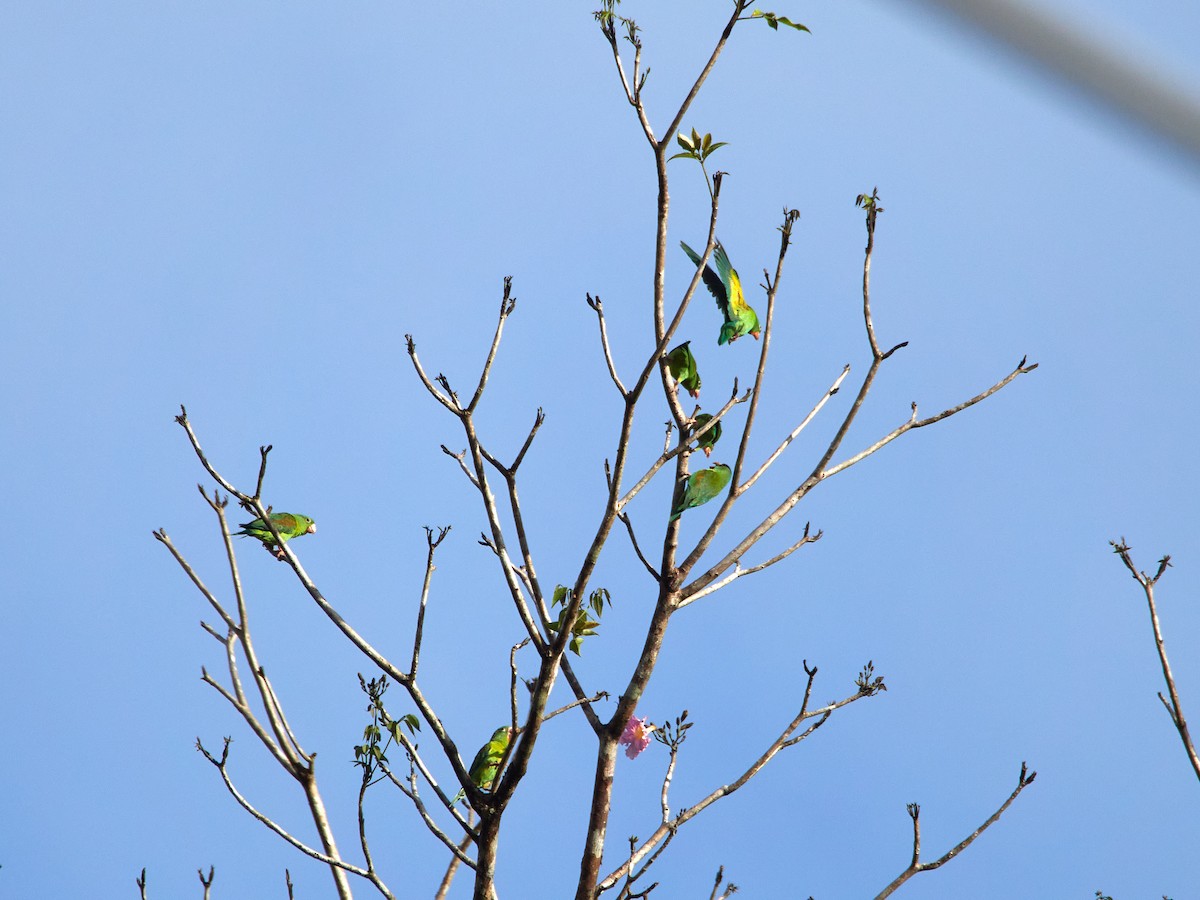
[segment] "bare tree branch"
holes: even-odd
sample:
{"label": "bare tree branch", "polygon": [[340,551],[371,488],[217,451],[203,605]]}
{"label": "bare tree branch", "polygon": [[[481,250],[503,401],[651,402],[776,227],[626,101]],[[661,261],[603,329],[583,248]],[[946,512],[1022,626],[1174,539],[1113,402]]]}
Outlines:
{"label": "bare tree branch", "polygon": [[475,477],[470,471],[465,462],[466,451],[464,450],[458,453],[454,453],[446,447],[443,443],[440,448],[447,455],[457,460],[463,472],[473,486],[478,489],[479,484]]}
{"label": "bare tree branch", "polygon": [[[715,789],[697,803],[680,811],[673,817],[660,823],[654,832],[625,863],[598,882],[596,886],[597,894],[609,889],[629,871],[629,866],[634,865],[668,836],[717,801],[734,793],[762,770],[779,751],[802,741],[823,725],[835,711],[856,701],[886,690],[881,677],[871,681],[866,677],[870,667],[870,663],[859,678],[859,691],[843,699],[814,710],[808,708],[817,667],[809,668],[805,660],[804,667],[807,679],[800,711],[765,751],[736,779]],[[818,720],[793,737],[797,728],[810,717]],[[667,772],[670,773],[674,762],[673,757]],[[664,781],[664,796],[669,782]],[[662,802],[666,809],[665,796]]]}
{"label": "bare tree branch", "polygon": [[[237,789],[228,773],[227,766],[230,738],[225,738],[223,751],[220,759],[213,757],[197,737],[196,747],[213,766],[217,768],[226,787],[231,795],[250,815],[304,854],[325,864],[333,869],[351,873],[368,879],[367,870],[310,847],[292,835],[288,831],[255,808]],[[349,900],[349,891],[347,882],[344,896],[345,900]],[[346,883],[343,877],[339,883]]]}
{"label": "bare tree branch", "polygon": [[920,825],[919,821],[920,807],[916,802],[908,804],[907,809],[913,823],[913,856],[909,867],[876,896],[875,900],[883,900],[889,896],[915,874],[935,869],[952,859],[964,850],[1002,815],[1026,787],[1033,783],[1037,773],[1028,771],[1023,761],[1018,780],[1018,785],[996,811],[979,827],[940,858],[931,863],[920,863]]}
{"label": "bare tree branch", "polygon": [[1156,573],[1152,577],[1136,568],[1130,554],[1131,549],[1123,536],[1119,542],[1113,541],[1109,542],[1135,580],[1142,588],[1147,601],[1156,647],[1169,696],[1169,701],[1160,691],[1158,695],[1180,737],[1186,753],[1196,775],[1200,779],[1200,758],[1197,754],[1181,705],[1173,674],[1167,655],[1157,610],[1154,592],[1155,587],[1170,565],[1170,555],[1165,555],[1159,559]]}
{"label": "bare tree branch", "polygon": [[596,312],[599,325],[599,331],[602,348],[608,370],[611,378],[622,398],[627,397],[628,392],[621,381],[616,369],[611,353],[601,299],[598,295],[593,298],[589,292],[586,296],[586,303]]}
{"label": "bare tree branch", "polygon": [[628,514],[624,512],[619,515],[620,520],[625,524],[629,537],[636,555],[652,578],[657,582],[661,582],[662,578],[659,572],[651,565],[642,552],[635,536],[631,520]]}
{"label": "bare tree branch", "polygon": [[505,321],[515,308],[517,298],[511,297],[512,276],[505,276],[500,310],[492,343],[484,364],[477,387],[471,401],[465,409],[466,413],[473,413],[482,397],[500,342]]}
{"label": "bare tree branch", "polygon": [[705,587],[695,592],[683,595],[674,608],[681,609],[702,598],[718,591],[742,576],[756,573],[783,560],[802,547],[820,540],[824,532],[819,530],[815,535],[810,533],[811,523],[806,523],[802,537],[784,550],[765,561],[746,569],[741,568],[740,561],[735,561],[732,569],[719,579],[710,583]]}
{"label": "bare tree branch", "polygon": [[[436,892],[434,900],[444,900],[447,896],[461,860],[460,855],[452,854],[445,874]],[[457,846],[458,850],[465,856],[465,852],[472,839],[468,834]],[[474,814],[469,812],[469,816]]]}
{"label": "bare tree branch", "polygon": [[428,599],[432,575],[435,570],[434,557],[436,550],[451,530],[451,526],[438,527],[438,537],[434,538],[432,529],[426,525],[425,530],[428,551],[424,578],[420,596],[417,620],[414,635],[414,644],[409,673],[409,678],[416,679],[419,662],[421,644],[423,639],[423,628],[425,612]]}

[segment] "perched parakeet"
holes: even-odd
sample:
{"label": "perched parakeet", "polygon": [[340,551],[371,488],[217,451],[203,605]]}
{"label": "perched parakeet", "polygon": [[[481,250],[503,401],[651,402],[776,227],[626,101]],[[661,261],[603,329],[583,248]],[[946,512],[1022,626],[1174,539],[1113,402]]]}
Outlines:
{"label": "perched parakeet", "polygon": [[[749,334],[758,340],[760,330],[759,321],[754,309],[747,304],[738,273],[731,265],[723,246],[717,240],[712,256],[716,271],[710,266],[706,266],[703,275],[703,281],[716,300],[718,307],[725,319],[718,338],[719,345],[733,342],[743,335]],[[681,246],[695,265],[700,266],[701,257],[690,247],[681,240]]]}
{"label": "perched parakeet", "polygon": [[697,367],[696,361],[689,347],[691,341],[685,341],[670,351],[666,357],[667,366],[672,378],[686,389],[692,397],[699,397],[701,382]]}
{"label": "perched parakeet", "polygon": [[[710,457],[714,446],[721,437],[722,429],[722,423],[718,421],[711,429],[701,436],[697,446],[705,453],[706,457]],[[696,417],[693,433],[700,431],[713,417],[705,412]]]}
{"label": "perched parakeet", "polygon": [[[498,774],[499,767],[508,748],[512,733],[511,727],[506,726],[497,729],[486,744],[479,749],[473,760],[468,773],[471,780],[481,790],[490,791]],[[465,796],[465,790],[460,790],[452,802],[456,803]]]}
{"label": "perched parakeet", "polygon": [[687,478],[686,485],[672,512],[670,521],[676,521],[684,510],[699,506],[710,501],[720,494],[729,484],[732,474],[730,466],[719,462],[709,468],[695,472]]}
{"label": "perched parakeet", "polygon": [[[276,529],[282,542],[307,534],[316,532],[316,526],[313,520],[303,515],[286,513],[271,513],[270,518]],[[282,549],[276,545],[275,538],[270,529],[262,518],[257,518],[252,521],[241,525],[238,535],[254,537],[262,542],[268,551],[281,560],[284,555]]]}

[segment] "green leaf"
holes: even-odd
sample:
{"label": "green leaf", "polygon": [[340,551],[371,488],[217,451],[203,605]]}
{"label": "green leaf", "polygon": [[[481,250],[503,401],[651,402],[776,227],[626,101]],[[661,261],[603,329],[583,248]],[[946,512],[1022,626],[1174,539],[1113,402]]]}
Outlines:
{"label": "green leaf", "polygon": [[793,22],[785,17],[779,17],[778,20],[779,23],[807,33],[811,33],[810,29],[802,24]]}
{"label": "green leaf", "polygon": [[812,31],[802,24],[794,22],[785,16],[780,16],[772,12],[766,12],[756,9],[751,14],[751,18],[760,18],[764,20],[772,30],[778,30],[778,25],[782,24],[791,28],[808,33]]}

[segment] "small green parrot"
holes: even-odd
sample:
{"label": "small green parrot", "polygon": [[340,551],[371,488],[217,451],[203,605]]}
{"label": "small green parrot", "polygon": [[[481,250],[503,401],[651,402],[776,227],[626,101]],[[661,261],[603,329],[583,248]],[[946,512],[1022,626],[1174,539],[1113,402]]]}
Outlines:
{"label": "small green parrot", "polygon": [[[732,267],[723,246],[717,240],[712,256],[716,271],[710,266],[706,266],[703,275],[703,281],[716,300],[718,307],[725,319],[718,338],[718,345],[731,343],[746,333],[758,340],[760,332],[759,320],[753,308],[747,304],[739,275]],[[701,257],[685,243],[681,241],[682,248],[697,267],[701,264]]]}
{"label": "small green parrot", "polygon": [[[271,513],[270,518],[283,542],[307,534],[316,532],[316,526],[313,520],[303,515],[286,513]],[[282,548],[276,545],[275,538],[264,520],[261,517],[240,525],[241,530],[237,535],[254,537],[263,543],[267,550],[280,559],[284,558]]]}
{"label": "small green parrot", "polygon": [[701,379],[698,372],[696,361],[689,347],[691,341],[686,341],[673,349],[667,354],[666,359],[668,370],[677,383],[683,386],[693,398],[699,397]]}
{"label": "small green parrot", "polygon": [[709,468],[692,473],[687,479],[685,487],[673,510],[669,521],[675,521],[685,510],[699,506],[710,501],[720,494],[729,484],[732,474],[730,466],[719,462]]}
{"label": "small green parrot", "polygon": [[[697,447],[705,452],[706,458],[711,456],[713,446],[719,441],[722,431],[722,423],[718,421],[710,430],[700,437]],[[696,417],[693,433],[700,431],[712,418],[711,414],[703,413]]]}
{"label": "small green parrot", "polygon": [[[499,767],[508,748],[512,733],[511,727],[506,726],[497,729],[486,744],[479,749],[469,769],[469,776],[474,784],[483,791],[490,791],[498,774]],[[451,803],[456,803],[465,796],[465,790],[460,790]]]}

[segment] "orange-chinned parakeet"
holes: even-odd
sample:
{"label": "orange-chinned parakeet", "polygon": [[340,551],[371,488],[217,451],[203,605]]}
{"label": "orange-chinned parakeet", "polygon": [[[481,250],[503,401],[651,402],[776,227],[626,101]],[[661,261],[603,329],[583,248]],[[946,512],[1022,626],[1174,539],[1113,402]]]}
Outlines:
{"label": "orange-chinned parakeet", "polygon": [[[760,331],[759,321],[754,309],[747,304],[738,273],[731,265],[723,246],[717,240],[712,256],[716,271],[710,266],[706,266],[703,273],[703,281],[716,300],[718,307],[725,319],[718,338],[719,345],[733,342],[746,333],[758,339]],[[697,267],[701,264],[701,257],[682,240],[680,245]]]}
{"label": "orange-chinned parakeet", "polygon": [[[697,447],[703,451],[707,457],[711,456],[713,447],[721,437],[722,429],[722,424],[719,420],[715,425],[700,437]],[[693,433],[700,431],[712,418],[711,414],[704,413],[697,416],[694,424]]]}
{"label": "orange-chinned parakeet", "polygon": [[692,397],[699,397],[701,382],[697,367],[696,361],[689,347],[691,341],[686,341],[673,349],[667,354],[666,359],[668,370],[675,381],[686,389]]}
{"label": "orange-chinned parakeet", "polygon": [[[286,513],[272,513],[270,518],[276,529],[282,542],[317,531],[314,520],[302,515]],[[284,555],[281,547],[276,545],[276,540],[270,529],[262,518],[257,518],[252,521],[241,525],[238,535],[254,537],[262,542],[268,551],[281,560]]]}
{"label": "orange-chinned parakeet", "polygon": [[[512,727],[506,726],[497,729],[486,744],[481,747],[474,758],[468,773],[471,780],[481,790],[490,791],[498,774],[499,768],[510,743]],[[457,802],[465,796],[465,790],[460,790],[452,802]]]}
{"label": "orange-chinned parakeet", "polygon": [[676,521],[684,510],[699,506],[715,498],[728,486],[732,475],[730,466],[719,462],[709,468],[695,472],[687,478],[686,485],[678,501],[673,508],[670,521]]}

